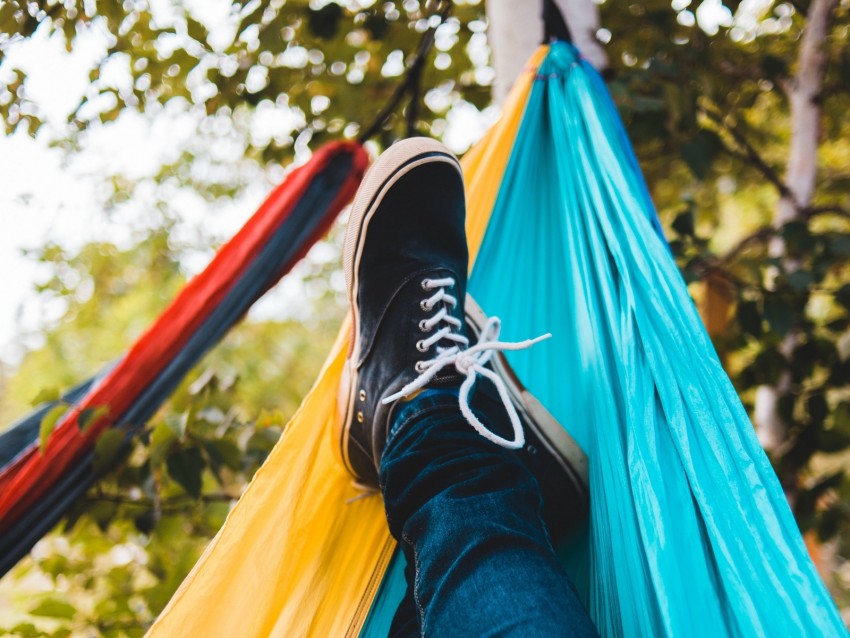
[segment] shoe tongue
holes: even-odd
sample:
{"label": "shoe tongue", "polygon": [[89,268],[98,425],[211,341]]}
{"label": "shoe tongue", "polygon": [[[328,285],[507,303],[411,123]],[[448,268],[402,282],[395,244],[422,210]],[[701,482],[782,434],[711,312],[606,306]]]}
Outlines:
{"label": "shoe tongue", "polygon": [[429,383],[428,387],[446,388],[453,389],[458,389],[462,383],[465,377],[459,374],[453,366],[448,366],[439,372],[433,380]]}

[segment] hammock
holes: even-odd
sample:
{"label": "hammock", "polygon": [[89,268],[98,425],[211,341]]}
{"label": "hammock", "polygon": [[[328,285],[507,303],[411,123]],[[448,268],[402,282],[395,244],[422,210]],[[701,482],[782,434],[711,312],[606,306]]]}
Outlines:
{"label": "hammock", "polygon": [[[507,340],[551,330],[555,338],[537,348],[508,355],[524,383],[547,405],[589,454],[592,510],[586,530],[562,547],[564,560],[602,636],[844,636],[847,632],[808,556],[777,479],[755,437],[746,414],[718,360],[665,243],[634,155],[601,78],[567,43],[557,43],[536,52],[506,105],[502,119],[463,160],[468,190],[467,230],[473,264],[469,288],[488,313],[503,317]],[[153,626],[149,636],[384,636],[404,590],[403,565],[386,528],[380,497],[362,497],[334,455],[332,441],[336,394],[350,332],[346,323],[316,383],[220,531]]]}
{"label": "hammock", "polygon": [[[94,442],[107,427],[120,427],[127,439],[146,422],[201,357],[243,316],[247,309],[305,254],[309,247],[322,236],[357,188],[368,158],[359,143],[331,143],[315,153],[307,164],[292,171],[285,182],[275,189],[239,233],[221,249],[205,270],[193,279],[150,328],[111,369],[71,390],[62,400],[72,406],[53,430],[43,453],[39,450],[39,424],[53,405],[44,405],[0,435],[0,576],[11,568],[61,517],[95,480],[93,465]],[[96,418],[100,406],[109,406],[109,414]],[[82,433],[79,425],[88,419],[89,423]]]}

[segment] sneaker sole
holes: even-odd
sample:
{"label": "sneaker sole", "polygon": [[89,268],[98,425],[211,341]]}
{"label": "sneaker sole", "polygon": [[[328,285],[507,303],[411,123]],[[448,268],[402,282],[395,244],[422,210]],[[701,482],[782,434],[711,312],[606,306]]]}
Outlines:
{"label": "sneaker sole", "polygon": [[[588,471],[588,463],[587,456],[572,437],[541,403],[521,383],[501,352],[497,352],[491,361],[496,371],[505,382],[514,404],[527,424],[533,429],[536,437],[557,462],[568,480],[581,500],[581,506],[586,511],[589,504]],[[465,310],[467,322],[472,326],[476,336],[481,332],[488,317],[469,294],[465,300]]]}
{"label": "sneaker sole", "polygon": [[360,321],[359,308],[356,303],[359,291],[359,268],[364,241],[370,221],[391,186],[411,170],[425,163],[442,162],[452,164],[462,176],[461,168],[455,156],[442,144],[429,138],[418,137],[401,140],[382,153],[366,174],[352,205],[343,247],[343,266],[352,314],[352,334],[338,394],[338,403],[341,416],[333,434],[340,445],[334,447],[347,471],[357,476],[349,460],[349,435],[359,380],[356,365],[360,357],[360,345],[357,339]]}

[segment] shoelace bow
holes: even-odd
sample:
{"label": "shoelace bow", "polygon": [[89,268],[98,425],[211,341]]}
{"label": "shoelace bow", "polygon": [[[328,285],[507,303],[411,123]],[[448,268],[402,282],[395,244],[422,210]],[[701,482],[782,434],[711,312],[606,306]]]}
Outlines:
{"label": "shoelace bow", "polygon": [[[440,323],[445,324],[431,336],[416,343],[419,352],[426,352],[443,339],[456,343],[450,347],[436,346],[437,356],[429,360],[416,362],[416,370],[420,375],[396,393],[383,399],[384,405],[409,396],[429,383],[442,369],[453,364],[457,371],[466,377],[459,390],[459,406],[463,415],[469,423],[480,435],[496,444],[509,449],[520,449],[525,441],[521,423],[504,381],[492,370],[485,367],[497,351],[525,349],[552,336],[548,333],[536,338],[518,342],[508,342],[498,341],[502,321],[497,317],[488,318],[475,345],[469,346],[469,340],[458,332],[462,326],[462,322],[449,314],[445,304],[435,315],[420,322],[419,327],[424,332],[429,332]],[[509,417],[513,430],[513,439],[509,440],[496,434],[486,427],[473,413],[469,405],[469,395],[479,375],[485,377],[493,383]],[[457,298],[447,293],[446,289],[455,285],[455,280],[450,277],[436,279],[424,279],[421,286],[425,291],[436,290],[434,294],[421,302],[421,309],[429,311],[442,301],[453,308],[457,306]]]}

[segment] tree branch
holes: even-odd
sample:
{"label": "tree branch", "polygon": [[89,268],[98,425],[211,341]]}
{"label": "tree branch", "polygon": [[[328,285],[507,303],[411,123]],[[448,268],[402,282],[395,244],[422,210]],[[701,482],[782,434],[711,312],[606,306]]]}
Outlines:
{"label": "tree branch", "polygon": [[[415,87],[419,80],[429,52],[433,45],[437,26],[428,27],[422,37],[413,60],[409,67],[406,75],[396,88],[385,105],[378,113],[375,118],[358,137],[358,141],[362,143],[374,136],[383,126],[405,96],[412,91],[416,91]],[[439,15],[441,25],[448,16],[452,7],[451,0],[437,0],[434,15]]]}
{"label": "tree branch", "polygon": [[774,185],[783,197],[791,194],[788,186],[782,179],[777,171],[766,162],[738,127],[728,124],[725,117],[713,109],[703,107],[702,113],[710,120],[719,126],[730,135],[743,152],[740,152],[730,148],[724,144],[724,151],[728,154],[741,160],[753,166],[770,182]]}
{"label": "tree branch", "polygon": [[754,289],[761,290],[761,287],[757,284],[745,281],[721,265],[720,261],[713,260],[703,257],[697,257],[691,261],[688,265],[694,272],[700,280],[705,279],[712,274],[722,278],[738,289]]}
{"label": "tree branch", "polygon": [[[208,503],[227,502],[235,501],[239,497],[222,492],[202,494],[197,498],[187,494],[179,495],[159,501],[159,505],[164,508],[185,506],[198,502]],[[122,494],[100,492],[93,495],[88,495],[83,498],[84,502],[89,503],[106,502],[124,505],[143,507],[148,508],[157,506],[155,499],[145,498],[135,499]]]}
{"label": "tree branch", "polygon": [[[752,246],[766,243],[780,232],[774,225],[763,225],[741,239],[723,255],[718,257],[718,264],[727,264],[739,256],[743,251]],[[836,205],[824,205],[826,206],[809,207],[801,211],[803,218],[809,220],[822,215],[835,215],[850,220],[850,210]]]}
{"label": "tree branch", "polygon": [[753,245],[764,244],[768,242],[777,232],[776,228],[770,225],[765,225],[760,227],[755,231],[739,240],[735,245],[718,259],[719,263],[726,264],[738,257],[742,252]]}

